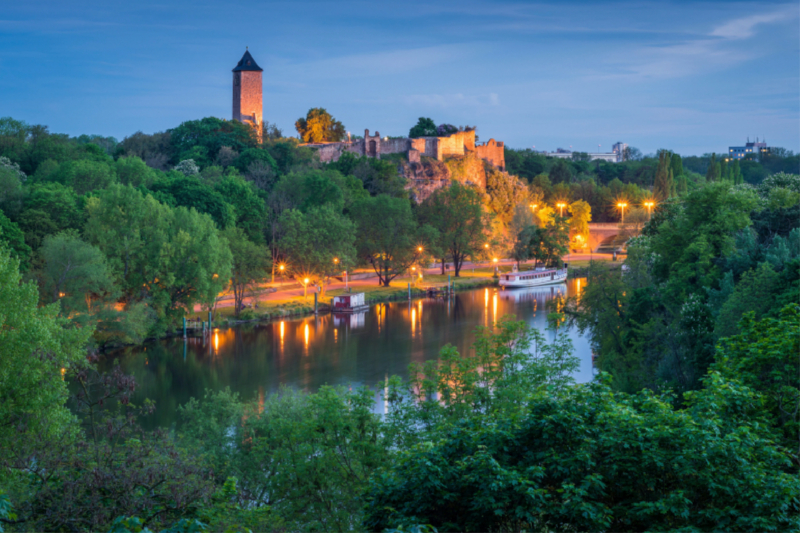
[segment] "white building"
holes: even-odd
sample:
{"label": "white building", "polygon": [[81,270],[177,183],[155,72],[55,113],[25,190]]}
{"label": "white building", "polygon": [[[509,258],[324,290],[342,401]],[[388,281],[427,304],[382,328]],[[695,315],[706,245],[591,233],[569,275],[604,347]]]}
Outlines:
{"label": "white building", "polygon": [[[624,161],[628,145],[621,142],[617,142],[612,147],[612,152],[608,153],[585,153],[589,158],[590,161],[597,160],[602,160],[607,162],[616,163]],[[565,159],[572,159],[579,154],[583,155],[583,152],[576,152],[559,148],[554,152],[542,152],[544,156]]]}
{"label": "white building", "polygon": [[757,137],[755,142],[750,142],[748,137],[745,146],[735,147],[729,147],[728,159],[740,160],[749,155],[757,155],[767,153],[769,153],[769,148],[764,140],[759,142]]}

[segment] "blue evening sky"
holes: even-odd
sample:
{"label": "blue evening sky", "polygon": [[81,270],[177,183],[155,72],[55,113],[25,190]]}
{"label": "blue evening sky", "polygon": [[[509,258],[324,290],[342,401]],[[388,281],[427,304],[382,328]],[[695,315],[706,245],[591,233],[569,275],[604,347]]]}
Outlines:
{"label": "blue evening sky", "polygon": [[264,71],[264,117],[294,136],[294,121],[312,107],[325,107],[353,133],[378,130],[383,135],[405,135],[420,115],[456,125],[477,125],[481,141],[493,137],[515,148],[605,150],[619,139],[648,153],[666,147],[685,155],[722,151],[756,136],[765,137],[769,145],[800,150],[800,39],[798,2],[556,2],[475,1],[443,2],[433,0],[284,2],[183,0],[169,1],[2,0],[0,15],[0,115],[49,126],[53,132],[111,135],[119,139],[140,130],[151,134],[203,116],[231,117],[231,72],[247,46]]}

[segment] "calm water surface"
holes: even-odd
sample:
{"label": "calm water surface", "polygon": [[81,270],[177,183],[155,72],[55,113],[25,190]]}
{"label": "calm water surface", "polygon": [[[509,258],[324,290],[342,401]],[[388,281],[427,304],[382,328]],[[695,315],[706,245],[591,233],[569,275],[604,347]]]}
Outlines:
{"label": "calm water surface", "polygon": [[[512,314],[545,333],[548,340],[552,340],[554,333],[546,330],[546,302],[554,297],[576,294],[586,279],[577,279],[564,284],[530,289],[504,290],[489,288],[459,293],[449,301],[429,299],[373,305],[366,313],[351,315],[323,315],[215,330],[210,341],[204,342],[199,338],[161,340],[113,354],[126,372],[134,375],[138,384],[136,404],[147,398],[156,401],[156,413],[143,421],[147,427],[169,426],[177,420],[176,408],[192,397],[202,397],[206,389],[219,390],[229,387],[246,399],[276,391],[283,385],[311,392],[323,385],[365,385],[376,389],[376,409],[383,409],[378,385],[391,375],[406,377],[409,363],[435,359],[444,344],[451,343],[463,354],[472,354],[476,326],[488,326],[506,314]],[[591,380],[593,373],[589,341],[576,331],[568,331],[581,363],[575,377],[580,383]]]}

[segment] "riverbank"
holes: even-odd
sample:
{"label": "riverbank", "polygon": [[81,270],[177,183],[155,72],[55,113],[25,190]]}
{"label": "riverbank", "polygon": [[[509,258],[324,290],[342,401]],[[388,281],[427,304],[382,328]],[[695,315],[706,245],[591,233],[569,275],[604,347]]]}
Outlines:
{"label": "riverbank", "polygon": [[[306,316],[314,314],[314,296],[311,288],[307,295],[289,296],[282,298],[275,297],[257,302],[258,307],[244,309],[237,318],[232,307],[219,307],[214,314],[213,327],[225,327],[250,322],[270,321],[283,318]],[[448,283],[448,275],[435,275],[427,274],[420,280],[414,277],[414,283],[408,275],[396,277],[388,287],[379,286],[376,278],[374,286],[361,284],[351,290],[355,293],[364,292],[366,304],[371,304],[405,300],[409,299],[409,283],[411,283],[411,299],[426,297],[428,288],[439,288],[446,287]],[[493,268],[489,267],[463,269],[457,279],[451,273],[449,281],[455,292],[496,285],[498,280],[493,277]],[[327,312],[331,310],[333,297],[351,292],[343,288],[326,290],[326,294],[318,300],[318,312]],[[204,312],[198,312],[186,317],[195,320],[207,320],[208,314]],[[501,273],[511,271],[511,265],[505,265],[499,268]]]}
{"label": "riverbank", "polygon": [[574,260],[569,262],[568,279],[584,278],[589,276],[588,275],[590,264],[594,263],[594,269],[598,268],[608,270],[620,270],[624,261],[624,256],[622,256],[616,262],[605,259],[596,260]]}

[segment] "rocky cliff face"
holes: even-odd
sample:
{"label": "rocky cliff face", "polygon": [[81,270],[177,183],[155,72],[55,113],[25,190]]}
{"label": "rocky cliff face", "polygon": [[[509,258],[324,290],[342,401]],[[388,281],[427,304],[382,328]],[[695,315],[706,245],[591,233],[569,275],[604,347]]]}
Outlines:
{"label": "rocky cliff face", "polygon": [[400,162],[399,173],[404,176],[408,183],[407,188],[415,201],[422,202],[436,190],[449,184],[452,180],[456,180],[463,184],[474,185],[485,191],[486,185],[486,176],[483,159],[478,158],[473,152],[463,156],[455,156],[446,158],[443,162],[430,157],[421,157],[420,163],[412,162]]}
{"label": "rocky cliff face", "polygon": [[468,152],[463,156],[455,156],[446,158],[444,161],[450,171],[451,179],[458,181],[463,184],[473,185],[485,191],[486,187],[486,175],[484,161],[473,152]]}
{"label": "rocky cliff face", "polygon": [[401,162],[399,170],[400,174],[404,176],[408,183],[406,187],[409,191],[411,198],[418,202],[422,202],[436,190],[449,184],[451,178],[450,171],[446,164],[433,158],[423,156],[419,163],[415,162]]}

